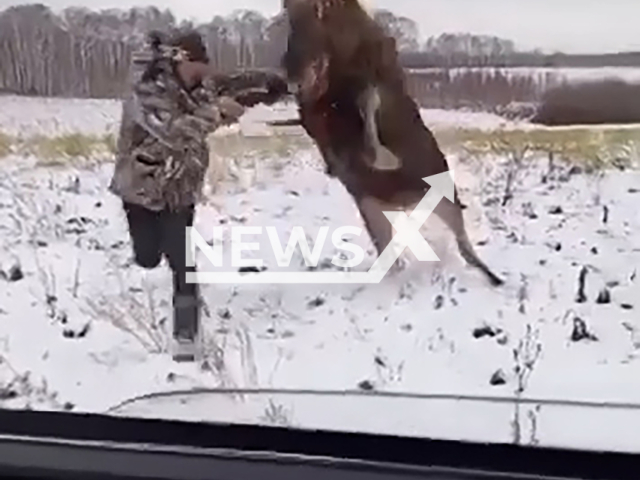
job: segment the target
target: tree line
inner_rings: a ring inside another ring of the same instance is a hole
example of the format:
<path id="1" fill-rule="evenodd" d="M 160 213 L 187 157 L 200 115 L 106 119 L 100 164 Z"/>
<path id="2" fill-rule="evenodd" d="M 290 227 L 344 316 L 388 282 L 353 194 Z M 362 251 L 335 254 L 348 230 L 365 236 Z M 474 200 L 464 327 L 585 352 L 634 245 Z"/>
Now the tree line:
<path id="1" fill-rule="evenodd" d="M 216 15 L 209 21 L 195 25 L 178 21 L 170 11 L 149 7 L 125 10 L 111 9 L 96 11 L 85 8 L 70 7 L 56 14 L 42 4 L 26 4 L 7 8 L 0 13 L 0 92 L 45 96 L 119 98 L 125 91 L 132 52 L 139 48 L 148 30 L 192 27 L 201 32 L 207 44 L 212 61 L 219 70 L 228 71 L 240 68 L 277 68 L 286 44 L 287 24 L 283 14 L 268 18 L 256 11 L 238 10 L 227 16 Z M 385 10 L 375 10 L 374 17 L 397 41 L 403 65 L 408 68 L 442 68 L 466 66 L 509 66 L 527 64 L 533 66 L 557 66 L 563 63 L 602 63 L 602 56 L 581 59 L 574 56 L 546 56 L 538 52 L 519 52 L 511 40 L 490 36 L 463 34 L 444 34 L 421 41 L 416 21 Z M 640 54 L 625 54 L 624 61 L 640 66 Z M 607 62 L 615 64 L 620 58 L 611 59 Z"/>

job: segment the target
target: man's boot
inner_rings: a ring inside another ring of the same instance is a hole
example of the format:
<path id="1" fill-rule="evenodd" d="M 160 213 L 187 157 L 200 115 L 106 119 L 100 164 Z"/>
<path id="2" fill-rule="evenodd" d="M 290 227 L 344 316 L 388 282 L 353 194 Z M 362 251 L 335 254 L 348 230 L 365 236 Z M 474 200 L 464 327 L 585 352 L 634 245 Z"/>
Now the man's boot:
<path id="1" fill-rule="evenodd" d="M 201 303 L 198 295 L 187 295 L 181 294 L 174 296 L 173 303 L 173 348 L 172 355 L 175 362 L 191 362 L 196 361 L 202 356 L 200 314 Z"/>

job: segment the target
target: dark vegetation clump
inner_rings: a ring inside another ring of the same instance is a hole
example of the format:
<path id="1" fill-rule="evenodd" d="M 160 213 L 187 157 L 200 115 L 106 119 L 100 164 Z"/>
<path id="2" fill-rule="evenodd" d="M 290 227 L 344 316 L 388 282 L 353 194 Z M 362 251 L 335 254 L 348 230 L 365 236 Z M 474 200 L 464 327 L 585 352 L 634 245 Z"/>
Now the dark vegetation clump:
<path id="1" fill-rule="evenodd" d="M 583 125 L 640 123 L 640 84 L 634 84 L 615 79 L 608 79 L 603 81 L 568 84 L 551 89 L 544 94 L 537 112 L 531 120 L 534 123 L 552 126 L 583 124 Z"/>

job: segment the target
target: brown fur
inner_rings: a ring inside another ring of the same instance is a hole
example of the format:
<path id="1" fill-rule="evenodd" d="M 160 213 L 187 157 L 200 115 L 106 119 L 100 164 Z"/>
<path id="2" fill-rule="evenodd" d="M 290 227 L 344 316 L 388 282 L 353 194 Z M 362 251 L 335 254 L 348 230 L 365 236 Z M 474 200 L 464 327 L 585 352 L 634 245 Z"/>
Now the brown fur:
<path id="1" fill-rule="evenodd" d="M 327 165 L 328 173 L 338 178 L 357 203 L 368 231 L 380 254 L 392 238 L 392 226 L 382 215 L 382 209 L 406 209 L 415 206 L 430 188 L 422 179 L 449 170 L 448 164 L 435 139 L 421 119 L 418 107 L 407 91 L 404 72 L 398 61 L 395 43 L 365 11 L 357 0 L 284 0 L 291 28 L 287 51 L 282 61 L 290 81 L 298 84 L 297 98 L 302 125 L 318 147 Z M 454 233 L 461 253 L 467 262 L 483 271 L 494 286 L 503 283 L 477 256 L 467 236 L 462 215 L 462 207 L 456 192 L 454 203 L 443 199 L 435 211 Z M 380 170 L 374 166 L 384 153 L 394 157 L 400 166 L 392 170 Z"/>

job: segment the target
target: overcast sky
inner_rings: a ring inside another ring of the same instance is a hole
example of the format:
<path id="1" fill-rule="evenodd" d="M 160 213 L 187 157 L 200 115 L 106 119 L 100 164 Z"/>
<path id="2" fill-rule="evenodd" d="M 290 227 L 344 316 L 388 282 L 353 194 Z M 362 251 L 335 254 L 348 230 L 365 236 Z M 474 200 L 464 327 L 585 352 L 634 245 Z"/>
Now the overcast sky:
<path id="1" fill-rule="evenodd" d="M 602 52 L 626 50 L 640 50 L 640 1 L 636 0 L 365 0 L 377 8 L 386 8 L 397 14 L 409 17 L 418 23 L 423 37 L 448 32 L 467 32 L 493 34 L 514 40 L 519 47 L 529 49 L 539 47 L 546 51 L 559 50 L 570 52 Z M 152 4 L 162 9 L 169 8 L 179 19 L 190 18 L 207 22 L 214 14 L 226 14 L 237 8 L 255 9 L 269 16 L 278 12 L 282 0 L 142 0 L 138 1 L 122 0 L 102 0 L 98 3 L 91 0 L 41 0 L 56 11 L 67 6 L 86 6 L 93 9 L 113 8 L 129 8 L 136 5 Z M 0 8 L 27 2 L 10 0 L 0 0 Z"/>

